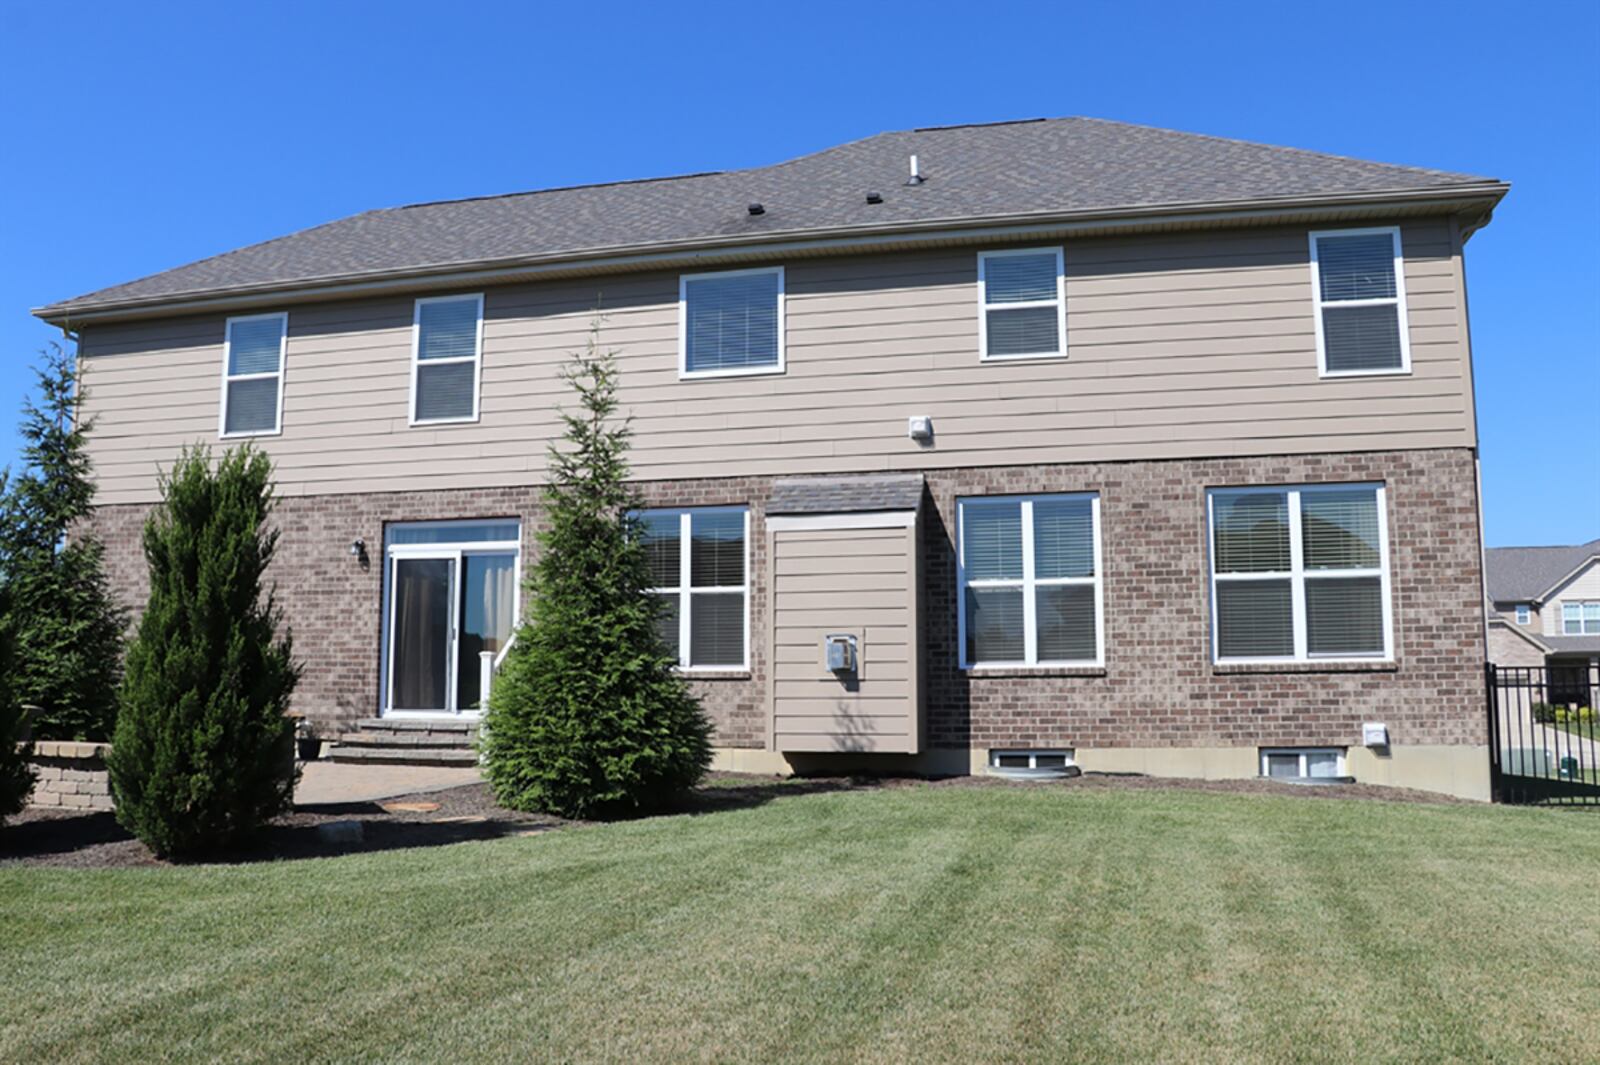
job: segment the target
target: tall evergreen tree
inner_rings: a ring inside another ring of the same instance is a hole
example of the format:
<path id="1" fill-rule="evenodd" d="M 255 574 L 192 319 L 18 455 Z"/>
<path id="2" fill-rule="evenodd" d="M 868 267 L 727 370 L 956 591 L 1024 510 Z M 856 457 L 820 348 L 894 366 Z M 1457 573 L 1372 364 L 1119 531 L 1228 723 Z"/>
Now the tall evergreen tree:
<path id="1" fill-rule="evenodd" d="M 102 544 L 83 527 L 95 496 L 86 441 L 93 422 L 77 418 L 84 391 L 73 356 L 54 343 L 36 371 L 38 397 L 25 402 L 21 427 L 23 470 L 7 482 L 0 504 L 0 577 L 8 587 L 4 621 L 13 642 L 12 690 L 17 700 L 30 707 L 34 735 L 49 739 L 107 739 L 114 725 L 125 616 L 112 598 L 104 574 Z"/>
<path id="2" fill-rule="evenodd" d="M 142 542 L 150 573 L 150 598 L 128 653 L 117 726 L 108 763 L 118 820 L 159 854 L 181 857 L 238 844 L 271 818 L 291 808 L 295 775 L 292 761 L 293 723 L 284 715 L 298 676 L 288 632 L 277 638 L 281 613 L 263 579 L 274 553 L 279 532 L 266 526 L 273 506 L 271 464 L 264 454 L 247 446 L 224 454 L 213 472 L 208 450 L 185 450 L 162 483 L 163 502 L 147 521 Z"/>
<path id="3" fill-rule="evenodd" d="M 11 688 L 12 663 L 11 634 L 5 627 L 0 627 L 0 823 L 23 808 L 34 785 L 34 773 L 28 761 L 30 745 L 23 741 L 27 730 L 20 705 Z"/>
<path id="4" fill-rule="evenodd" d="M 710 762 L 710 725 L 661 640 L 657 625 L 659 601 L 646 590 L 652 585 L 638 521 L 631 515 L 639 502 L 627 482 L 628 419 L 616 421 L 618 373 L 611 352 L 598 348 L 598 322 L 584 351 L 563 375 L 577 395 L 577 410 L 563 413 L 565 447 L 553 443 L 549 451 L 549 483 L 543 494 L 547 526 L 539 535 L 541 552 L 528 581 L 531 605 L 492 689 L 481 744 L 487 775 L 499 802 L 511 808 L 544 810 L 568 816 L 626 813 L 656 806 L 700 781 Z"/>

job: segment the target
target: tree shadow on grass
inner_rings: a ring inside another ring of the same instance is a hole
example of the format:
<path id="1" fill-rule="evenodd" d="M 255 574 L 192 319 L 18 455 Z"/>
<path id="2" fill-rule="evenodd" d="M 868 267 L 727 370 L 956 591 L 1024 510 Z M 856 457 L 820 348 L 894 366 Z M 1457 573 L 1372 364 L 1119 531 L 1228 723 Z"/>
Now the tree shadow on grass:
<path id="1" fill-rule="evenodd" d="M 214 852 L 170 864 L 247 864 L 374 853 L 541 834 L 584 823 L 544 814 L 509 810 L 495 804 L 486 784 L 475 785 L 384 800 L 303 805 L 263 829 L 251 842 L 238 848 Z M 32 810 L 0 830 L 0 862 L 76 868 L 164 865 L 107 812 Z M 659 810 L 594 820 L 608 822 L 711 813 L 759 807 L 774 799 L 871 788 L 879 783 L 868 777 L 784 778 L 717 776 L 701 787 Z M 395 812 L 396 803 L 438 808 Z"/>

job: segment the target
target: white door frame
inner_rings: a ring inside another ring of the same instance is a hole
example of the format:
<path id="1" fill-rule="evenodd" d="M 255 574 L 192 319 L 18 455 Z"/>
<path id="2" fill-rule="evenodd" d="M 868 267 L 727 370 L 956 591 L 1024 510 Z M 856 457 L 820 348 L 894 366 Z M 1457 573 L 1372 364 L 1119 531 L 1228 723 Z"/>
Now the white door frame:
<path id="1" fill-rule="evenodd" d="M 456 663 L 459 634 L 460 584 L 462 577 L 462 553 L 460 549 L 428 544 L 394 545 L 388 548 L 388 593 L 385 597 L 386 627 L 388 631 L 384 694 L 382 712 L 383 717 L 461 717 L 456 707 Z M 435 709 L 394 709 L 394 675 L 396 664 L 395 643 L 397 627 L 393 616 L 399 564 L 403 561 L 424 561 L 445 560 L 451 563 L 449 586 L 449 625 L 446 640 L 445 706 Z"/>

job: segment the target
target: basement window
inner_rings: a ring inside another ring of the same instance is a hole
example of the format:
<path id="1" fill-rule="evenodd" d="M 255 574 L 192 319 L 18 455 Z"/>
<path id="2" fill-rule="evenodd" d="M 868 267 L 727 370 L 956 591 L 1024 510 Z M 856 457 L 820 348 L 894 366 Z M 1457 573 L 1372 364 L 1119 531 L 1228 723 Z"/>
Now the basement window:
<path id="1" fill-rule="evenodd" d="M 991 770 L 1001 775 L 1022 775 L 1029 776 L 1064 775 L 1066 770 L 1074 765 L 1072 749 L 991 749 L 989 753 L 989 765 Z"/>
<path id="2" fill-rule="evenodd" d="M 1346 776 L 1345 751 L 1340 748 L 1263 748 L 1261 752 L 1261 776 L 1276 780 L 1303 781 L 1347 782 L 1354 778 Z"/>

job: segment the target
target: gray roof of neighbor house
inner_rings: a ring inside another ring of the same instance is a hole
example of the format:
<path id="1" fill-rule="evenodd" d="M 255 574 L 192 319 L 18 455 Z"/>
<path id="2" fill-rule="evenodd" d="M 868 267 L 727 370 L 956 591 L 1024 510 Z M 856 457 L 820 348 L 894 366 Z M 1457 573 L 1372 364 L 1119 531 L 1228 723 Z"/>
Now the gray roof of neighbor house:
<path id="1" fill-rule="evenodd" d="M 775 480 L 765 512 L 772 515 L 821 514 L 885 511 L 918 510 L 923 493 L 924 479 L 921 474 L 884 474 L 834 477 L 792 477 Z"/>
<path id="2" fill-rule="evenodd" d="M 794 240 L 912 232 L 962 227 L 1290 204 L 1465 196 L 1492 206 L 1508 187 L 1492 178 L 1387 164 L 1087 118 L 1060 118 L 883 133 L 777 164 L 751 169 L 539 191 L 373 210 L 40 308 L 34 313 L 54 322 L 88 311 L 107 313 L 202 298 L 301 289 L 546 262 Z M 917 154 L 923 183 L 909 184 L 909 157 Z"/>
<path id="3" fill-rule="evenodd" d="M 1600 538 L 1582 545 L 1490 548 L 1485 551 L 1486 580 L 1489 597 L 1493 602 L 1531 602 L 1539 599 L 1588 560 L 1600 555 Z"/>

